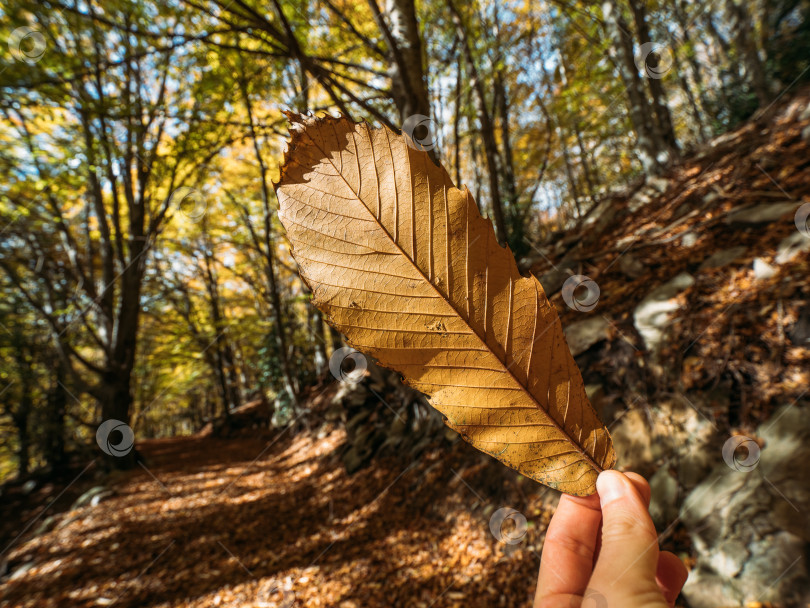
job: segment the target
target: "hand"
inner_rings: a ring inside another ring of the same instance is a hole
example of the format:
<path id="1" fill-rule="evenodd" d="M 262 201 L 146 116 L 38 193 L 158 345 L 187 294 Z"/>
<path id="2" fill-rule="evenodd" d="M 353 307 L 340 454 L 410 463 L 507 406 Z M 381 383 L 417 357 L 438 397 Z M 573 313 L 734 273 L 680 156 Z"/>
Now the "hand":
<path id="1" fill-rule="evenodd" d="M 547 531 L 542 556 L 534 607 L 542 608 L 671 608 L 687 577 L 687 570 L 679 558 L 672 553 L 659 550 L 656 530 L 648 512 L 651 491 L 648 484 L 640 475 L 609 470 L 601 473 L 597 480 L 597 494 L 583 498 L 563 495 Z"/>

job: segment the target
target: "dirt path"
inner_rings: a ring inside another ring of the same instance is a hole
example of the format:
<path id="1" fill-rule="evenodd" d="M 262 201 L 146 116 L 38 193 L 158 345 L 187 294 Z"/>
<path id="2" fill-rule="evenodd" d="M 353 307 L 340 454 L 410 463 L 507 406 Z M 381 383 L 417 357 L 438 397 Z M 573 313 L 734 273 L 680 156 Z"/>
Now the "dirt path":
<path id="1" fill-rule="evenodd" d="M 534 588 L 541 532 L 548 518 L 549 495 L 534 483 L 519 479 L 462 444 L 450 455 L 434 452 L 411 464 L 401 458 L 381 461 L 349 478 L 334 454 L 344 436 L 336 430 L 320 440 L 307 436 L 228 440 L 194 438 L 150 441 L 139 444 L 144 466 L 105 484 L 115 493 L 99 504 L 61 513 L 53 529 L 19 544 L 9 553 L 11 577 L 0 582 L 0 606 L 292 606 L 406 606 L 528 606 Z M 489 531 L 489 515 L 502 506 L 513 506 L 525 514 L 531 525 L 519 545 L 499 543 Z"/>

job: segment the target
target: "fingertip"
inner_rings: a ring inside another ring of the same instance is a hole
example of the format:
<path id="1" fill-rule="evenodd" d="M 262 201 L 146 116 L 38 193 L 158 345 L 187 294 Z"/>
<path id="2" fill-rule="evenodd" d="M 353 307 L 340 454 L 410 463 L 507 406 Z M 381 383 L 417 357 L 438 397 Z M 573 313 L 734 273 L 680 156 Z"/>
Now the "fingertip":
<path id="1" fill-rule="evenodd" d="M 596 484 L 597 490 L 602 508 L 617 500 L 627 497 L 643 498 L 633 483 L 625 474 L 618 471 L 612 470 L 605 470 L 599 474 Z"/>

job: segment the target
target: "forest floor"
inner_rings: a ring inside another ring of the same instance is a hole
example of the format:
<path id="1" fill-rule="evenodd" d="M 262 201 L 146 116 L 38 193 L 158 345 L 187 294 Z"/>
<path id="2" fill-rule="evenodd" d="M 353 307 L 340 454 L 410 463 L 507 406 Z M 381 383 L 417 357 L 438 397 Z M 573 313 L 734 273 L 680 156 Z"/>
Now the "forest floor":
<path id="1" fill-rule="evenodd" d="M 4 500 L 4 521 L 37 520 L 32 530 L 56 512 L 40 532 L 10 550 L 8 568 L 12 575 L 0 584 L 0 606 L 292 606 L 338 606 L 345 607 L 402 606 L 426 607 L 530 605 L 535 586 L 542 536 L 556 500 L 553 492 L 504 471 L 461 441 L 448 450 L 427 450 L 415 463 L 388 457 L 349 477 L 337 453 L 345 438 L 342 429 L 321 432 L 234 439 L 182 438 L 139 442 L 139 468 L 103 478 L 106 492 L 98 504 L 42 510 L 63 489 L 52 483 L 27 504 L 17 502 L 13 516 L 7 510 L 11 501 Z M 528 532 L 518 545 L 499 542 L 488 529 L 492 512 L 506 506 L 517 507 L 528 518 Z M 93 465 L 75 479 L 73 495 L 95 486 Z"/>

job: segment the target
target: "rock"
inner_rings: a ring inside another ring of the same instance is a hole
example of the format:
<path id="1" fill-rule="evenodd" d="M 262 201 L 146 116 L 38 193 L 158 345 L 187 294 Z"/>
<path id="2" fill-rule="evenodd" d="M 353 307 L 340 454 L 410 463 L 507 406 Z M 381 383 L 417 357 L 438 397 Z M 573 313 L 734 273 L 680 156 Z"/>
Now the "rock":
<path id="1" fill-rule="evenodd" d="M 587 350 L 592 346 L 608 338 L 608 331 L 610 324 L 602 315 L 596 315 L 570 325 L 564 329 L 566 340 L 573 356 L 577 356 Z"/>
<path id="2" fill-rule="evenodd" d="M 711 412 L 693 394 L 690 399 L 680 395 L 671 400 L 660 400 L 652 407 L 643 409 L 637 408 L 627 410 L 610 429 L 618 458 L 623 467 L 647 475 L 664 468 L 669 470 L 683 489 L 690 490 L 703 481 L 716 462 L 713 446 L 717 440 L 717 432 L 711 419 Z"/>
<path id="3" fill-rule="evenodd" d="M 810 126 L 806 126 L 802 131 L 801 136 L 804 141 L 809 142 L 810 142 Z"/>
<path id="4" fill-rule="evenodd" d="M 547 296 L 550 296 L 560 290 L 563 284 L 571 274 L 569 270 L 573 268 L 576 264 L 574 260 L 568 260 L 564 259 L 559 263 L 555 267 L 538 278 Z"/>
<path id="5" fill-rule="evenodd" d="M 716 191 L 710 191 L 703 197 L 703 201 L 704 205 L 709 205 L 713 203 L 720 198 L 720 194 Z"/>
<path id="6" fill-rule="evenodd" d="M 35 563 L 33 562 L 28 562 L 21 565 L 12 572 L 8 579 L 9 582 L 17 580 L 22 578 L 34 567 Z"/>
<path id="7" fill-rule="evenodd" d="M 754 225 L 773 222 L 780 219 L 787 214 L 795 212 L 801 203 L 799 202 L 785 202 L 781 203 L 767 203 L 758 205 L 729 214 L 726 218 L 725 223 L 747 225 Z"/>
<path id="8" fill-rule="evenodd" d="M 643 187 L 631 197 L 628 203 L 628 209 L 632 214 L 648 204 L 667 190 L 670 182 L 664 178 L 658 177 L 649 177 L 646 181 Z"/>
<path id="9" fill-rule="evenodd" d="M 658 528 L 661 529 L 666 527 L 678 517 L 679 511 L 677 504 L 679 491 L 678 482 L 672 475 L 666 467 L 661 467 L 649 480 L 651 491 L 651 500 L 649 510 L 652 518 Z"/>
<path id="10" fill-rule="evenodd" d="M 602 384 L 587 384 L 585 388 L 586 395 L 591 402 L 604 398 L 604 388 Z"/>
<path id="11" fill-rule="evenodd" d="M 587 228 L 598 233 L 602 231 L 613 219 L 616 215 L 618 207 L 612 198 L 606 197 L 591 212 L 587 214 L 585 219 L 582 224 L 582 228 Z"/>
<path id="12" fill-rule="evenodd" d="M 746 472 L 735 470 L 724 461 L 721 443 L 714 448 L 715 464 L 708 477 L 688 495 L 681 509 L 681 517 L 691 537 L 698 558 L 683 592 L 692 608 L 714 608 L 718 606 L 739 606 L 754 602 L 775 602 L 785 606 L 806 605 L 810 600 L 810 577 L 808 570 L 810 527 L 806 514 L 810 508 L 810 468 L 796 465 L 810 460 L 810 413 L 806 407 L 786 406 L 776 410 L 771 418 L 754 432 L 764 446 L 744 460 L 755 468 Z"/>
<path id="13" fill-rule="evenodd" d="M 787 330 L 787 334 L 793 344 L 797 346 L 810 346 L 810 306 L 805 306 L 799 313 L 797 320 Z"/>
<path id="14" fill-rule="evenodd" d="M 56 514 L 54 515 L 50 515 L 44 518 L 37 526 L 33 531 L 33 535 L 36 536 L 42 535 L 56 527 L 59 522 L 60 515 Z"/>
<path id="15" fill-rule="evenodd" d="M 652 448 L 652 437 L 647 418 L 640 409 L 632 409 L 627 411 L 610 431 L 618 461 L 627 469 L 638 472 L 643 475 L 650 471 L 654 460 Z"/>
<path id="16" fill-rule="evenodd" d="M 686 248 L 692 248 L 696 244 L 698 239 L 697 235 L 694 232 L 688 231 L 683 234 L 681 238 L 681 245 Z"/>
<path id="17" fill-rule="evenodd" d="M 791 261 L 801 253 L 810 251 L 810 237 L 806 236 L 800 232 L 794 232 L 780 242 L 777 248 L 777 255 L 775 259 L 776 263 L 781 265 Z"/>
<path id="18" fill-rule="evenodd" d="M 75 510 L 88 505 L 93 506 L 97 506 L 101 501 L 115 494 L 113 491 L 104 486 L 95 486 L 83 493 L 72 505 L 70 510 Z"/>
<path id="19" fill-rule="evenodd" d="M 365 463 L 365 457 L 359 453 L 359 451 L 354 447 L 352 447 L 344 453 L 342 457 L 342 460 L 348 474 L 352 474 L 362 468 Z"/>
<path id="20" fill-rule="evenodd" d="M 646 270 L 646 266 L 630 253 L 624 253 L 619 259 L 619 270 L 629 278 L 636 279 L 642 276 Z"/>
<path id="21" fill-rule="evenodd" d="M 328 407 L 324 415 L 325 420 L 330 422 L 334 422 L 343 418 L 345 410 L 340 403 L 336 403 L 332 402 Z"/>
<path id="22" fill-rule="evenodd" d="M 355 415 L 347 422 L 345 426 L 346 432 L 350 435 L 354 433 L 357 428 L 361 427 L 363 423 L 372 413 L 372 408 L 367 408 L 362 410 Z"/>
<path id="23" fill-rule="evenodd" d="M 706 259 L 703 262 L 699 268 L 699 270 L 716 269 L 721 268 L 737 260 L 745 255 L 747 248 L 743 246 L 738 246 L 716 252 Z"/>
<path id="24" fill-rule="evenodd" d="M 670 322 L 672 313 L 680 308 L 677 296 L 694 284 L 694 279 L 689 273 L 681 273 L 666 283 L 656 288 L 646 296 L 634 311 L 634 322 L 637 330 L 642 337 L 648 350 L 657 352 L 663 341 L 665 331 Z"/>
<path id="25" fill-rule="evenodd" d="M 761 258 L 755 258 L 753 264 L 754 275 L 756 280 L 765 280 L 773 277 L 776 273 L 776 269 Z"/>
<path id="26" fill-rule="evenodd" d="M 364 404 L 368 396 L 369 392 L 365 385 L 359 382 L 357 383 L 349 381 L 340 381 L 339 386 L 332 399 L 331 403 L 336 404 L 340 404 L 346 407 L 356 407 Z"/>

